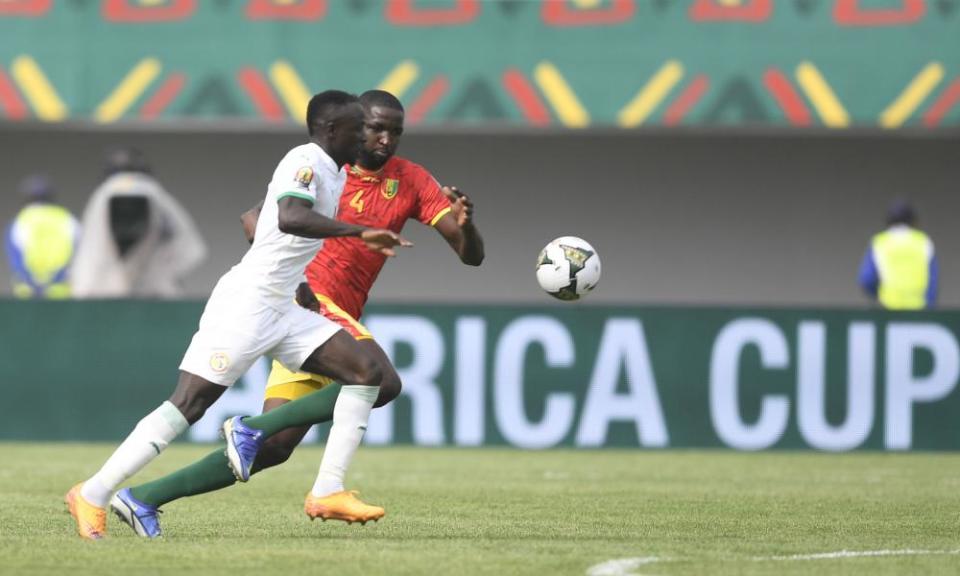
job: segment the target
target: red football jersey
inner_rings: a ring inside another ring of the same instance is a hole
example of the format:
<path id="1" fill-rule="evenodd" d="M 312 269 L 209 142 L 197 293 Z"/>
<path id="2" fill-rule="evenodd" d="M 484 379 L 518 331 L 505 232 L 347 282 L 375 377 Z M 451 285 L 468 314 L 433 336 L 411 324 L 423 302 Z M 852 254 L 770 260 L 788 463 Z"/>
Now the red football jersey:
<path id="1" fill-rule="evenodd" d="M 394 155 L 378 172 L 368 172 L 357 166 L 350 167 L 339 205 L 337 218 L 345 222 L 376 228 L 385 228 L 399 233 L 408 219 L 415 219 L 427 225 L 434 225 L 445 214 L 451 210 L 451 204 L 432 175 L 424 167 Z M 386 260 L 385 256 L 368 249 L 358 237 L 326 238 L 322 248 L 306 268 L 307 279 L 314 292 L 328 296 L 343 309 L 355 318 L 359 318 L 371 288 Z"/>

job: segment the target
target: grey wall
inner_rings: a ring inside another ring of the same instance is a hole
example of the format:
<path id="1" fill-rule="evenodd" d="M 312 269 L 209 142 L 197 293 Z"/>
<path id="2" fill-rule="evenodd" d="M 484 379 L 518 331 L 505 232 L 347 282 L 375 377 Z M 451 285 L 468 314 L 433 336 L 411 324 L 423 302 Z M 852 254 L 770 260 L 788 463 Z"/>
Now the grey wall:
<path id="1" fill-rule="evenodd" d="M 442 182 L 458 185 L 476 200 L 478 223 L 487 241 L 487 260 L 479 270 L 461 266 L 436 233 L 413 222 L 405 232 L 417 245 L 387 266 L 372 296 L 383 301 L 545 302 L 532 273 L 539 249 L 556 235 L 579 235 L 592 242 L 602 256 L 604 276 L 591 302 L 863 305 L 854 280 L 869 235 L 881 226 L 886 203 L 901 194 L 917 204 L 924 227 L 934 236 L 942 262 L 942 304 L 960 307 L 960 199 L 956 176 L 960 161 L 960 139 L 842 135 L 775 136 L 595 133 L 485 135 L 413 134 L 406 136 L 400 152 L 428 166 Z M 195 216 L 212 248 L 210 261 L 186 283 L 189 294 L 204 297 L 219 275 L 241 258 L 245 248 L 237 216 L 260 199 L 273 168 L 288 148 L 301 142 L 300 134 L 226 131 L 197 133 L 146 133 L 0 127 L 0 217 L 7 222 L 17 209 L 16 182 L 25 172 L 48 171 L 60 185 L 63 203 L 78 213 L 98 181 L 102 152 L 123 143 L 139 146 L 152 158 L 158 176 Z M 7 269 L 0 272 L 0 285 L 8 285 Z"/>

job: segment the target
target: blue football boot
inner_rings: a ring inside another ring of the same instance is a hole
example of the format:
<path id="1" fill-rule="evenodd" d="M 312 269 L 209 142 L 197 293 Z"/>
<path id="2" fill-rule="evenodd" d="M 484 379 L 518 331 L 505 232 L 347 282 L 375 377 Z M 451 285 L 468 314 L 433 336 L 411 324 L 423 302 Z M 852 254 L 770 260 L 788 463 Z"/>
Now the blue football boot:
<path id="1" fill-rule="evenodd" d="M 245 482 L 249 480 L 250 472 L 257 454 L 264 440 L 262 431 L 247 426 L 242 423 L 241 416 L 236 416 L 225 421 L 221 430 L 221 434 L 227 445 L 225 453 L 228 459 L 230 467 L 238 481 Z"/>
<path id="2" fill-rule="evenodd" d="M 132 528 L 138 536 L 149 538 L 156 538 L 162 535 L 159 519 L 160 510 L 155 506 L 143 502 L 133 497 L 129 488 L 125 488 L 111 497 L 110 507 L 117 517 Z"/>

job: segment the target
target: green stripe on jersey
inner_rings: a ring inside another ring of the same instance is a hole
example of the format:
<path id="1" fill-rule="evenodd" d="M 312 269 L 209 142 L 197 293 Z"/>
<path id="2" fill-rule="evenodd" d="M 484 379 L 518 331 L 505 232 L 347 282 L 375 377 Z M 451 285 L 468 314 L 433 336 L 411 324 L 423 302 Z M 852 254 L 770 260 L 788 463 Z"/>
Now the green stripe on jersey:
<path id="1" fill-rule="evenodd" d="M 286 197 L 294 197 L 299 198 L 315 203 L 315 199 L 308 194 L 303 193 L 295 191 L 288 191 L 281 194 L 277 197 L 277 201 L 278 201 Z"/>

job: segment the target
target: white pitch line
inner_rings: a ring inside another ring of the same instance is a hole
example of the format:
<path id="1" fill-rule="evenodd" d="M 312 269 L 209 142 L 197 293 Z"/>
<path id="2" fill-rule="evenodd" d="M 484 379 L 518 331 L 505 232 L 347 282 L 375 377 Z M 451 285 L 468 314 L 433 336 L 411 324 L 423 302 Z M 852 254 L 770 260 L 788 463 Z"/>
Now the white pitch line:
<path id="1" fill-rule="evenodd" d="M 889 550 L 855 551 L 844 550 L 833 552 L 779 556 L 754 557 L 752 560 L 757 561 L 800 561 L 853 558 L 872 557 L 903 556 L 938 555 L 955 555 L 960 554 L 960 549 L 956 550 L 925 550 L 903 549 L 901 550 Z"/>
<path id="2" fill-rule="evenodd" d="M 641 566 L 658 562 L 658 561 L 665 560 L 658 557 L 637 557 L 611 560 L 592 566 L 586 572 L 586 576 L 627 576 L 636 575 L 633 571 Z"/>
<path id="3" fill-rule="evenodd" d="M 759 562 L 766 561 L 802 561 L 859 558 L 909 556 L 942 555 L 960 555 L 960 549 L 948 550 L 903 549 L 899 550 L 873 550 L 859 551 L 843 550 L 823 553 L 752 557 L 750 560 Z M 664 558 L 652 556 L 646 557 L 615 559 L 594 565 L 588 568 L 585 576 L 640 576 L 635 570 L 642 566 L 665 561 L 677 560 L 677 558 Z"/>

